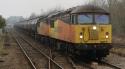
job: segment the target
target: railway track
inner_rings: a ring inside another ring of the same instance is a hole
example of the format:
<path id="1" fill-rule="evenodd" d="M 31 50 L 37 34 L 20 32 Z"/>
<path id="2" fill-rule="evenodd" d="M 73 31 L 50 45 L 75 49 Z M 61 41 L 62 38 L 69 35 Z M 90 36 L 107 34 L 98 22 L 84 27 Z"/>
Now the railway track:
<path id="1" fill-rule="evenodd" d="M 16 40 L 16 41 L 24 54 L 28 60 L 30 64 L 33 69 L 37 69 L 37 68 L 31 59 L 26 52 L 17 39 Z"/>
<path id="2" fill-rule="evenodd" d="M 48 56 L 39 50 L 33 47 L 32 44 L 31 44 L 25 40 L 25 39 L 20 36 L 15 36 L 17 37 L 14 37 L 17 43 L 26 57 L 30 65 L 33 69 L 42 69 L 40 68 L 45 69 L 65 69 L 63 68 L 57 63 Z"/>
<path id="3" fill-rule="evenodd" d="M 90 62 L 79 61 L 79 63 L 73 62 L 75 61 L 69 58 L 69 60 L 72 64 L 74 68 L 75 69 L 109 69 L 107 68 L 112 69 L 123 69 L 117 66 L 112 64 L 105 61 L 93 60 L 95 61 L 91 60 L 91 62 L 89 59 Z"/>
<path id="4" fill-rule="evenodd" d="M 115 65 L 109 63 L 105 61 L 97 61 L 98 63 L 103 65 L 108 66 L 113 69 L 121 69 L 121 68 Z"/>
<path id="5" fill-rule="evenodd" d="M 67 59 L 71 62 L 72 66 L 73 64 L 74 69 L 94 69 L 94 68 L 90 66 L 92 65 L 82 62 L 78 63 L 74 62 L 74 60 L 70 58 Z"/>

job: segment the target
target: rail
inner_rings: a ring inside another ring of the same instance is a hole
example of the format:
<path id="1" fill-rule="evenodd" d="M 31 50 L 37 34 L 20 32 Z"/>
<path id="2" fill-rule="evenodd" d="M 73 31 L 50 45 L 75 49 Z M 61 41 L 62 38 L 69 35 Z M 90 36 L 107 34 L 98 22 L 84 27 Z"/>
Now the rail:
<path id="1" fill-rule="evenodd" d="M 50 57 L 46 55 L 46 54 L 34 47 L 33 46 L 29 41 L 25 40 L 22 36 L 18 34 L 19 36 L 20 37 L 25 41 L 34 49 L 46 57 L 49 61 L 49 69 L 51 69 L 50 65 L 51 63 L 51 62 L 55 64 L 57 67 L 54 69 L 65 69 L 62 67 L 57 63 Z"/>
<path id="2" fill-rule="evenodd" d="M 33 69 L 37 69 L 35 65 L 27 54 L 26 52 L 21 45 L 17 39 L 13 36 L 13 38 L 14 38 L 21 49 L 21 50 L 24 54 L 27 59 L 31 65 L 31 66 Z"/>
<path id="3" fill-rule="evenodd" d="M 119 67 L 114 65 L 104 61 L 99 61 L 97 60 L 98 63 L 101 63 L 110 67 L 114 69 L 122 69 Z"/>

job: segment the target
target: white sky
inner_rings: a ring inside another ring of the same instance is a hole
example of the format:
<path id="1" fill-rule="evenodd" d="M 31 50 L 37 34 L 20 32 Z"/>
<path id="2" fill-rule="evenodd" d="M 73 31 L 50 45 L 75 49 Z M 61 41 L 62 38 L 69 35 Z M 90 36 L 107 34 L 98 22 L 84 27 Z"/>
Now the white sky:
<path id="1" fill-rule="evenodd" d="M 37 14 L 40 14 L 42 9 L 43 11 L 44 9 L 44 12 L 48 10 L 49 9 L 55 8 L 55 7 L 70 8 L 70 7 L 83 4 L 87 1 L 89 0 L 0 0 L 0 15 L 2 15 L 6 18 L 10 16 L 20 16 L 29 17 L 32 12 L 33 14 L 33 12 Z"/>

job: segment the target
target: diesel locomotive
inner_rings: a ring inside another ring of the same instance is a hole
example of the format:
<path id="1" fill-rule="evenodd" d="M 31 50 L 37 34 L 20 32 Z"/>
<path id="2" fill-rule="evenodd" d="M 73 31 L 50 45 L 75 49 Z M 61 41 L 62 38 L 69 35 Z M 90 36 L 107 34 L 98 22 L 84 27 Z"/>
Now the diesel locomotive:
<path id="1" fill-rule="evenodd" d="M 85 5 L 83 6 L 79 6 L 68 9 L 64 11 L 62 11 L 47 15 L 45 15 L 35 18 L 23 21 L 21 21 L 15 24 L 15 28 L 18 30 L 22 30 L 23 32 L 27 33 L 42 43 L 46 44 L 55 50 L 63 51 L 64 52 L 85 58 L 100 59 L 106 57 L 109 53 L 110 48 L 111 50 L 112 38 L 112 28 L 110 14 L 109 12 L 99 7 L 91 5 Z"/>

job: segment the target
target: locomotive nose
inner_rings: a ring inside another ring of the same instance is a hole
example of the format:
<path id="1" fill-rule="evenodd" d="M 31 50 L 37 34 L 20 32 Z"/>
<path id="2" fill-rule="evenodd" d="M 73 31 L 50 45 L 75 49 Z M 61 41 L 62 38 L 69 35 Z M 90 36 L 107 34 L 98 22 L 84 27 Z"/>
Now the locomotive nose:
<path id="1" fill-rule="evenodd" d="M 81 31 L 79 37 L 81 40 L 81 42 L 89 42 L 95 40 L 99 40 L 99 27 L 95 25 L 90 25 L 92 26 L 87 26 L 81 27 Z"/>
<path id="2" fill-rule="evenodd" d="M 108 30 L 112 27 L 111 26 L 105 25 L 87 25 L 89 26 L 85 26 L 81 27 L 83 26 L 80 27 L 81 31 L 78 32 L 80 33 L 79 36 L 80 42 L 85 43 L 83 42 L 90 43 L 108 43 L 106 42 L 110 43 L 111 41 L 111 30 Z"/>

